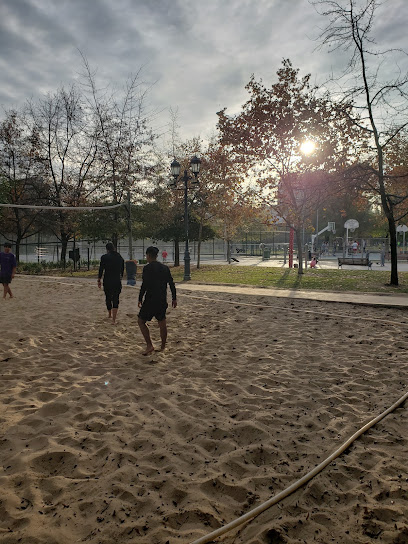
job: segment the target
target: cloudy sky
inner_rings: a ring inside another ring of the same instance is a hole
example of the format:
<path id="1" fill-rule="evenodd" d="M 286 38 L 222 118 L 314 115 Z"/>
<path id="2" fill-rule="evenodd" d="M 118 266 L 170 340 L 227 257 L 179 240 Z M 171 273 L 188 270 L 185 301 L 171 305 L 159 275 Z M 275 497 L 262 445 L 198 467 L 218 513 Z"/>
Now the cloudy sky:
<path id="1" fill-rule="evenodd" d="M 230 112 L 236 112 L 247 96 L 244 87 L 253 73 L 267 84 L 271 84 L 283 58 L 290 58 L 294 66 L 300 68 L 302 75 L 311 72 L 313 82 L 323 82 L 331 71 L 338 72 L 347 59 L 346 53 L 328 54 L 326 50 L 316 51 L 315 39 L 325 22 L 307 0 L 0 0 L 0 109 L 19 107 L 29 98 L 34 98 L 77 80 L 82 69 L 80 51 L 85 55 L 92 69 L 97 69 L 97 80 L 100 86 L 110 83 L 119 87 L 141 68 L 144 81 L 153 85 L 150 95 L 151 106 L 162 112 L 158 120 L 163 127 L 169 122 L 168 108 L 177 109 L 181 137 L 206 136 L 215 128 L 217 111 L 226 106 Z M 387 0 L 380 10 L 375 29 L 376 41 L 382 46 L 407 47 L 408 0 Z"/>

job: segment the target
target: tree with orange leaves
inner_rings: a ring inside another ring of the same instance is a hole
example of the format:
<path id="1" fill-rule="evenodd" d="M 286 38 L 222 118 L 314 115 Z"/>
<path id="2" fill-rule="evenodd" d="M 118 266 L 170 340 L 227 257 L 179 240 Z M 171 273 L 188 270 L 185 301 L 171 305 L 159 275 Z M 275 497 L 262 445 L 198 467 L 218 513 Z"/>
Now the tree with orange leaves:
<path id="1" fill-rule="evenodd" d="M 310 84 L 310 74 L 300 79 L 298 70 L 286 59 L 277 73 L 278 81 L 269 88 L 253 77 L 246 87 L 250 95 L 249 99 L 242 107 L 241 112 L 233 116 L 227 115 L 225 108 L 218 113 L 219 121 L 220 140 L 231 160 L 237 164 L 242 175 L 246 176 L 253 189 L 247 193 L 260 204 L 274 210 L 296 231 L 299 260 L 299 274 L 303 274 L 301 231 L 305 221 L 312 211 L 331 194 L 341 189 L 336 177 L 330 177 L 330 173 L 341 170 L 348 164 L 354 163 L 364 144 L 360 129 L 350 121 L 351 104 L 338 105 Z"/>

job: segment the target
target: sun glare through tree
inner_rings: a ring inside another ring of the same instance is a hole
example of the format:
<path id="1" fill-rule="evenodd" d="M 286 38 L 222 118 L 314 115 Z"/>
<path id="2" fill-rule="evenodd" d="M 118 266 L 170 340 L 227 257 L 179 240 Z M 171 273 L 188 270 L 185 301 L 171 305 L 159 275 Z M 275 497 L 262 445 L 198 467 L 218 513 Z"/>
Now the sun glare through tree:
<path id="1" fill-rule="evenodd" d="M 316 148 L 316 144 L 312 141 L 310 140 L 306 140 L 308 141 L 305 141 L 301 144 L 300 149 L 301 153 L 305 155 L 309 155 L 313 153 Z"/>

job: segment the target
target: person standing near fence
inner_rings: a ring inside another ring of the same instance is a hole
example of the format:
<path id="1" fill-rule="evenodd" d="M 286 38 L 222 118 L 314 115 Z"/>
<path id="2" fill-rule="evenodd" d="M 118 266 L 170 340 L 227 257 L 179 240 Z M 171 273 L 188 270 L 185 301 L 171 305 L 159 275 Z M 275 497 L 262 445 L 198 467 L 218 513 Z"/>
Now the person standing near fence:
<path id="1" fill-rule="evenodd" d="M 112 243 L 110 241 L 106 246 L 107 253 L 101 257 L 98 276 L 98 287 L 101 288 L 102 278 L 103 276 L 103 284 L 106 300 L 106 305 L 108 312 L 108 317 L 112 319 L 112 324 L 115 325 L 119 306 L 119 296 L 121 292 L 122 286 L 121 280 L 124 273 L 124 260 L 120 254 L 115 249 Z"/>
<path id="2" fill-rule="evenodd" d="M 385 244 L 383 243 L 380 250 L 380 258 L 381 266 L 384 267 L 385 265 L 385 259 L 386 253 Z"/>
<path id="3" fill-rule="evenodd" d="M 7 242 L 4 245 L 4 252 L 0 252 L 0 281 L 3 285 L 4 291 L 3 297 L 5 300 L 8 293 L 10 298 L 14 298 L 12 292 L 10 288 L 10 284 L 15 275 L 16 269 L 16 260 L 15 256 L 11 251 L 11 244 Z"/>

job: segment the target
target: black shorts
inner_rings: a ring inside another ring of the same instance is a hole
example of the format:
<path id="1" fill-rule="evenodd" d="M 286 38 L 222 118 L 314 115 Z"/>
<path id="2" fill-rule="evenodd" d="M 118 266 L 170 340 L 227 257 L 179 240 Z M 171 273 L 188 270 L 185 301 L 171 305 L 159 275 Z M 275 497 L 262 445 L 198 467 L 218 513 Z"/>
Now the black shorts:
<path id="1" fill-rule="evenodd" d="M 138 317 L 144 321 L 151 321 L 154 316 L 158 321 L 163 321 L 166 317 L 166 311 L 168 307 L 168 302 L 159 304 L 145 301 L 142 306 L 138 315 Z"/>
<path id="2" fill-rule="evenodd" d="M 104 289 L 106 301 L 106 305 L 109 312 L 112 308 L 117 309 L 119 306 L 119 296 L 121 292 L 121 286 L 113 286 L 115 287 L 104 285 Z"/>
<path id="3" fill-rule="evenodd" d="M 0 283 L 5 284 L 10 284 L 12 280 L 12 279 L 11 275 L 0 275 Z"/>

